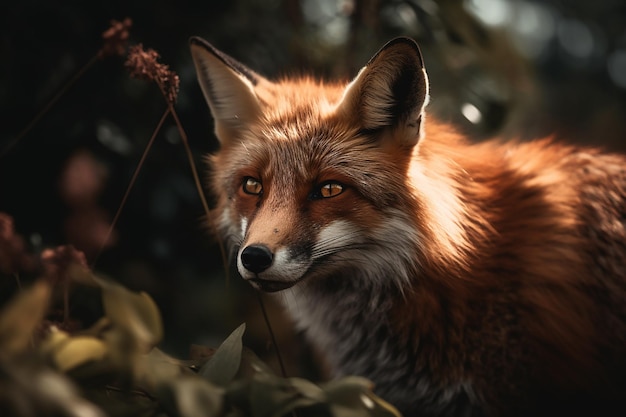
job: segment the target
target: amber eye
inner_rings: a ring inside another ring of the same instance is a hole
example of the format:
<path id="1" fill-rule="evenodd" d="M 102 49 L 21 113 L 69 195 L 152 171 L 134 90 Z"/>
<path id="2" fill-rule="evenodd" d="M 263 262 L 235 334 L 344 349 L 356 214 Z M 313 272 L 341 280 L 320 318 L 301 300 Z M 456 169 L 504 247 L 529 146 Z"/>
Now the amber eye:
<path id="1" fill-rule="evenodd" d="M 334 197 L 340 194 L 344 191 L 344 186 L 339 183 L 330 181 L 322 184 L 314 194 L 313 192 L 313 198 L 329 198 Z"/>
<path id="2" fill-rule="evenodd" d="M 263 192 L 263 187 L 260 181 L 251 177 L 246 177 L 243 181 L 243 185 L 242 187 L 243 191 L 247 194 L 255 195 L 259 195 Z"/>

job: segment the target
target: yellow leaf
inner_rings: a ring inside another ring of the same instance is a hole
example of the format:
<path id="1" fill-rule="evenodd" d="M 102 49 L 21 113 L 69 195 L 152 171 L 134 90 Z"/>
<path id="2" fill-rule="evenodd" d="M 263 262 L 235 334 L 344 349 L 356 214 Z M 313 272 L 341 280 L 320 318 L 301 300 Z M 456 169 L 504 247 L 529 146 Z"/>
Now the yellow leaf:
<path id="1" fill-rule="evenodd" d="M 92 361 L 96 361 L 104 359 L 108 351 L 106 344 L 101 340 L 97 338 L 89 336 L 79 336 L 71 338 L 64 343 L 63 342 L 54 353 L 54 360 L 59 370 L 66 372 L 78 366 Z"/>
<path id="2" fill-rule="evenodd" d="M 161 341 L 163 334 L 163 329 L 162 322 L 159 310 L 156 304 L 150 296 L 144 292 L 133 292 L 116 283 L 107 280 L 97 279 L 97 282 L 101 284 L 103 295 L 103 303 L 106 314 L 113 324 L 129 330 L 131 335 L 135 337 L 146 352 Z"/>
<path id="3" fill-rule="evenodd" d="M 70 337 L 68 333 L 64 331 L 60 330 L 54 325 L 50 330 L 50 334 L 43 340 L 41 344 L 40 351 L 45 355 L 49 355 L 53 353 L 61 344 L 67 341 Z"/>
<path id="4" fill-rule="evenodd" d="M 47 311 L 50 298 L 51 289 L 49 284 L 45 281 L 38 281 L 30 287 L 17 294 L 5 307 L 0 314 L 0 352 L 9 355 L 17 354 L 27 348 L 30 342 L 34 331 L 41 322 Z"/>

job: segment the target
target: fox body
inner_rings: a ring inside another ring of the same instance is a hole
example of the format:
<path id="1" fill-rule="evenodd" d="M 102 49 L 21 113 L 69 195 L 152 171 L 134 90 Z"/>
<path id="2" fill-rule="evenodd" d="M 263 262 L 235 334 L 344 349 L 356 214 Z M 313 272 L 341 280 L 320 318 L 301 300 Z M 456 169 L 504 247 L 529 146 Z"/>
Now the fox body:
<path id="1" fill-rule="evenodd" d="M 324 355 L 335 375 L 361 375 L 375 382 L 375 391 L 406 415 L 541 415 L 618 410 L 626 414 L 626 157 L 557 143 L 547 139 L 522 143 L 482 142 L 472 144 L 450 127 L 424 115 L 430 91 L 421 56 L 415 41 L 401 37 L 386 44 L 349 83 L 326 83 L 304 77 L 269 81 L 197 37 L 190 42 L 199 82 L 212 113 L 221 147 L 211 158 L 216 227 L 235 255 L 239 274 L 259 290 L 275 292 L 297 324 Z"/>

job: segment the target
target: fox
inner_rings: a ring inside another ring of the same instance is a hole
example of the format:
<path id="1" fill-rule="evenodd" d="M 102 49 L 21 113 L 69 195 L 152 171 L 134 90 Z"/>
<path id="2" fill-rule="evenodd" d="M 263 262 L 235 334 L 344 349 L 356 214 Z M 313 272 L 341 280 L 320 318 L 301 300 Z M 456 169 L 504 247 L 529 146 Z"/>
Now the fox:
<path id="1" fill-rule="evenodd" d="M 626 415 L 626 157 L 615 151 L 570 142 L 555 135 L 529 140 L 502 139 L 473 140 L 456 127 L 426 112 L 431 92 L 422 54 L 415 40 L 400 36 L 383 45 L 351 80 L 327 81 L 308 75 L 266 78 L 199 37 L 190 37 L 189 44 L 198 82 L 213 120 L 219 149 L 208 156 L 208 188 L 215 198 L 211 215 L 218 235 L 227 246 L 240 276 L 258 291 L 274 294 L 305 338 L 324 358 L 334 377 L 358 375 L 371 380 L 374 392 L 405 416 L 485 416 Z"/>

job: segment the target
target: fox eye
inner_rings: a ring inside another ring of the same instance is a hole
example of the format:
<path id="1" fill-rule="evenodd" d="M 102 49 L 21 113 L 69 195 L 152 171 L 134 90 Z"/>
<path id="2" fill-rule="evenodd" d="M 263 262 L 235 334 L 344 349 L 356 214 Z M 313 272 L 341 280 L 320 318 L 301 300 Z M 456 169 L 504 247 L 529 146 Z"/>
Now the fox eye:
<path id="1" fill-rule="evenodd" d="M 243 188 L 244 193 L 252 195 L 259 195 L 263 192 L 263 187 L 260 181 L 251 177 L 245 177 L 243 181 L 242 190 Z"/>
<path id="2" fill-rule="evenodd" d="M 340 194 L 344 191 L 344 186 L 337 182 L 331 181 L 324 183 L 313 193 L 312 198 L 329 198 L 334 197 Z"/>

